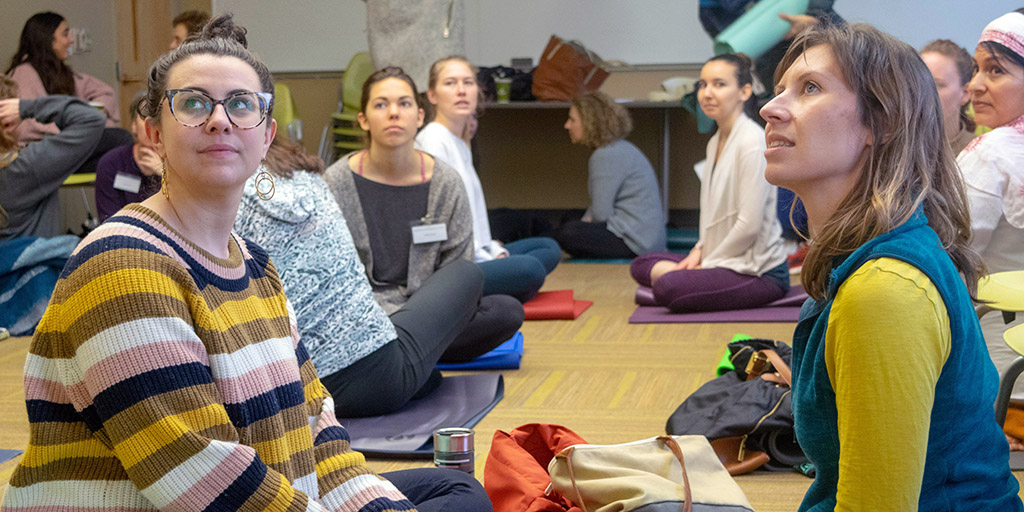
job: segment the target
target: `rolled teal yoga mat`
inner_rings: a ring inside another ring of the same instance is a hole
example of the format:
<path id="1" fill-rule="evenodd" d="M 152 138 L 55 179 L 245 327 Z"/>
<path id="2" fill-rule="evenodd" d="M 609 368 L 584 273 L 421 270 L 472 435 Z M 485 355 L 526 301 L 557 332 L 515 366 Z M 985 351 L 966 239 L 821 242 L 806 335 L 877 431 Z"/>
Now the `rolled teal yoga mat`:
<path id="1" fill-rule="evenodd" d="M 743 53 L 754 60 L 781 41 L 790 28 L 790 24 L 779 17 L 780 12 L 789 15 L 805 14 L 810 0 L 761 0 L 724 30 L 715 38 L 714 51 L 716 55 L 728 53 Z"/>

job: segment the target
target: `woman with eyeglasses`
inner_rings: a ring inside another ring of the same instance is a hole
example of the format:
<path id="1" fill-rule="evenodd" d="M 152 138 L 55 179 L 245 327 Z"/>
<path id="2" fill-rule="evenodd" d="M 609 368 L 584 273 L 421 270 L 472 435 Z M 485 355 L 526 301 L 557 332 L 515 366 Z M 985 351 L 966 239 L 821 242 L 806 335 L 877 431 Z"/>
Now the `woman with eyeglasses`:
<path id="1" fill-rule="evenodd" d="M 323 386 L 296 331 L 294 313 L 285 298 L 275 267 L 263 249 L 230 232 L 246 180 L 252 179 L 276 132 L 271 116 L 273 81 L 267 67 L 246 49 L 245 31 L 226 14 L 209 22 L 201 36 L 160 57 L 149 71 L 147 131 L 165 164 L 163 191 L 138 204 L 128 205 L 90 234 L 69 261 L 31 346 L 24 376 L 31 435 L 26 454 L 14 473 L 2 502 L 3 510 L 359 510 L 412 510 L 415 504 L 444 504 L 458 510 L 491 510 L 480 485 L 468 475 L 450 470 L 424 469 L 395 472 L 387 480 L 367 469 L 363 456 L 350 450 L 347 433 L 335 418 L 334 402 Z M 269 176 L 259 176 L 261 195 L 270 199 L 274 191 Z"/>

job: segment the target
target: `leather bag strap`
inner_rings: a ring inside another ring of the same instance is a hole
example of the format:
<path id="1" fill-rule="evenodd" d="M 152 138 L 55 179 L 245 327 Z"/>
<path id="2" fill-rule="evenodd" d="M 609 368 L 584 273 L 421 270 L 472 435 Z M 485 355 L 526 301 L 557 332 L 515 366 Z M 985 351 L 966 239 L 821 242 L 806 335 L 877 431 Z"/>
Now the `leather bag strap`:
<path id="1" fill-rule="evenodd" d="M 681 449 L 674 437 L 666 435 L 663 435 L 656 438 L 665 444 L 671 450 L 678 460 L 681 466 L 682 479 L 682 483 L 684 490 L 684 501 L 681 512 L 692 512 L 692 495 L 683 454 Z"/>
<path id="2" fill-rule="evenodd" d="M 791 375 L 791 371 L 788 365 L 783 360 L 775 350 L 767 349 L 760 351 L 769 359 L 776 371 L 783 380 L 787 386 L 792 387 Z"/>

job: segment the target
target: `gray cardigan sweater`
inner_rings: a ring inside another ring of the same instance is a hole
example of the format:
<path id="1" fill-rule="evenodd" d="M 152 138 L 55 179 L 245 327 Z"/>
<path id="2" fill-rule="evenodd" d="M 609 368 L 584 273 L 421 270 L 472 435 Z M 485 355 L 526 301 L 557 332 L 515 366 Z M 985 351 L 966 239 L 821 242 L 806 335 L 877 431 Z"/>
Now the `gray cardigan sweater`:
<path id="1" fill-rule="evenodd" d="M 607 229 L 625 242 L 629 249 L 638 255 L 666 250 L 666 221 L 662 208 L 657 179 L 650 163 L 637 147 L 624 139 L 618 139 L 595 150 L 589 160 L 589 182 L 590 206 L 587 211 L 593 222 L 607 222 Z"/>
<path id="2" fill-rule="evenodd" d="M 427 211 L 432 223 L 446 223 L 447 240 L 422 244 L 413 244 L 407 249 L 397 247 L 393 250 L 408 250 L 409 258 L 407 282 L 406 286 L 376 281 L 373 277 L 373 258 L 362 207 L 353 177 L 353 171 L 348 165 L 350 154 L 338 160 L 325 171 L 324 176 L 336 200 L 341 208 L 359 256 L 378 302 L 388 314 L 398 310 L 434 271 L 455 260 L 462 259 L 473 261 L 473 243 L 472 220 L 464 187 L 460 178 L 452 168 L 438 159 L 434 159 L 434 167 L 428 196 Z M 410 229 L 407 225 L 400 229 Z"/>

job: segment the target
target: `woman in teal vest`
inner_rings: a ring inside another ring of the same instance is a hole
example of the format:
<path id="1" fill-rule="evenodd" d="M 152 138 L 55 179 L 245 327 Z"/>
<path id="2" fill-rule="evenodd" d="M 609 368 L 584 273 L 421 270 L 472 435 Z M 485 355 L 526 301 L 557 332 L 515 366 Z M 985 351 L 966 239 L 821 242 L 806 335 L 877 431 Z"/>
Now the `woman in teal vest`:
<path id="1" fill-rule="evenodd" d="M 793 340 L 793 407 L 798 441 L 818 471 L 799 511 L 867 510 L 934 511 L 969 510 L 1022 511 L 1017 482 L 1008 469 L 1008 445 L 993 415 L 998 377 L 987 353 L 971 301 L 980 271 L 980 257 L 969 248 L 970 224 L 963 182 L 945 139 L 940 104 L 929 71 L 912 47 L 865 25 L 810 30 L 796 40 L 777 69 L 775 98 L 760 111 L 767 122 L 766 177 L 770 183 L 793 190 L 807 208 L 811 241 L 801 278 L 811 298 L 804 304 Z"/>

